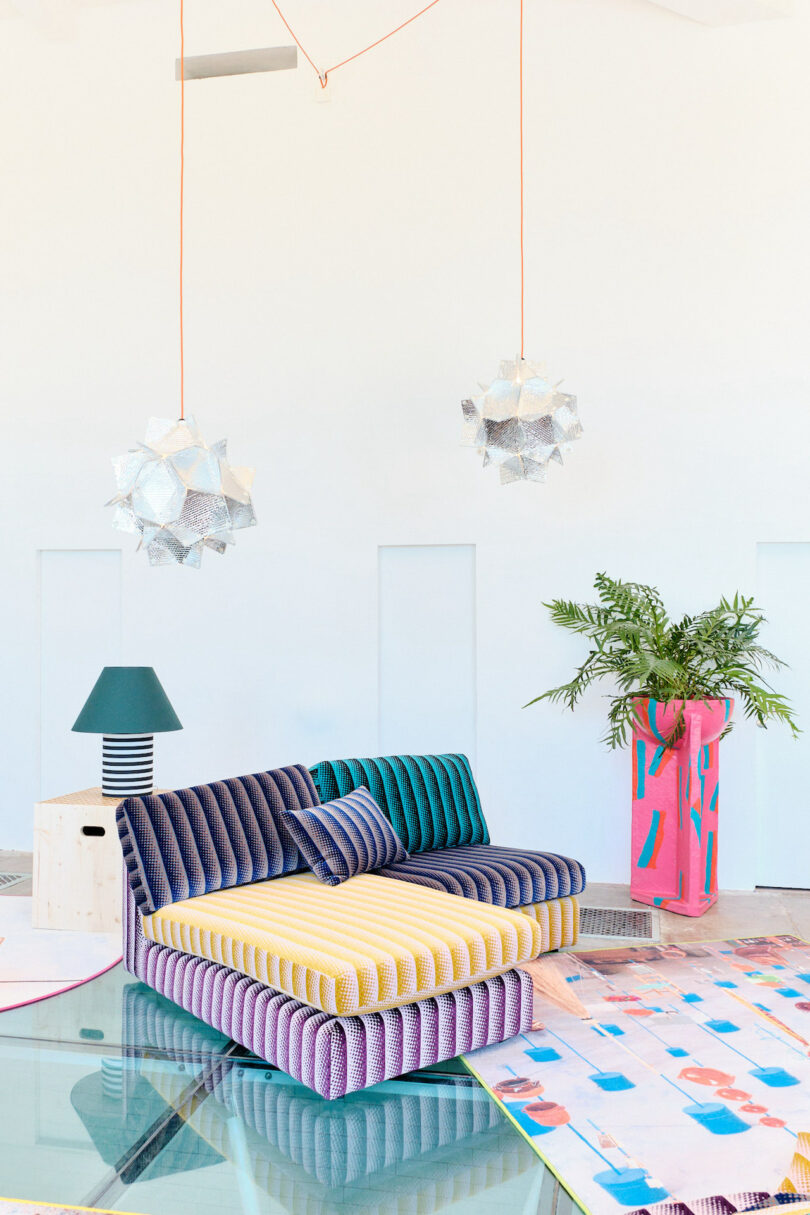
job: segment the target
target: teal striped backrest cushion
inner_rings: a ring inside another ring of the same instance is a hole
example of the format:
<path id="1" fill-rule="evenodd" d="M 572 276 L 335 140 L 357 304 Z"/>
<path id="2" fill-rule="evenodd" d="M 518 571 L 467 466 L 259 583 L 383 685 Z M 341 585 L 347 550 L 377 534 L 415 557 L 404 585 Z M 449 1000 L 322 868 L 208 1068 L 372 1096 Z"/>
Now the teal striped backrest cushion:
<path id="1" fill-rule="evenodd" d="M 403 755 L 373 758 L 356 758 L 320 762 L 310 770 L 322 804 L 337 799 L 365 785 L 386 814 L 409 853 L 433 850 L 477 843 L 489 843 L 489 836 L 469 762 L 463 754 Z"/>

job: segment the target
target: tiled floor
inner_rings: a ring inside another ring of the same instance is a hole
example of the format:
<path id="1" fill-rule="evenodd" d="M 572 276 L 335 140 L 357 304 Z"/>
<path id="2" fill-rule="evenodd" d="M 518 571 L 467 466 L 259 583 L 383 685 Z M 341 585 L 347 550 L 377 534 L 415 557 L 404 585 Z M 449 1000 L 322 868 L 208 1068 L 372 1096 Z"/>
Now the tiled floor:
<path id="1" fill-rule="evenodd" d="M 21 873 L 32 874 L 32 853 L 12 851 L 0 851 L 0 872 Z M 14 896 L 24 896 L 32 894 L 32 882 L 30 878 L 5 890 L 0 890 L 0 897 L 5 895 Z"/>
<path id="2" fill-rule="evenodd" d="M 722 892 L 714 906 L 701 918 L 692 918 L 664 911 L 660 912 L 661 937 L 666 941 L 705 941 L 753 935 L 777 935 L 790 934 L 810 940 L 810 891 L 803 891 L 760 888 L 752 892 Z M 589 883 L 581 902 L 592 907 L 615 907 L 638 909 L 642 905 L 632 902 L 627 886 Z M 599 938 L 581 939 L 578 949 Z"/>

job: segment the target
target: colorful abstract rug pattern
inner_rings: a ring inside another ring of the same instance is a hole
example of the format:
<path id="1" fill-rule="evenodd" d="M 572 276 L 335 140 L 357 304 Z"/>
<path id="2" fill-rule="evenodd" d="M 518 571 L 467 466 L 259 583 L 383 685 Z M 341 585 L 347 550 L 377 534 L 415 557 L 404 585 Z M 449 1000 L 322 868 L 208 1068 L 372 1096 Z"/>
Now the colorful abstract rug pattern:
<path id="1" fill-rule="evenodd" d="M 789 935 L 681 945 L 651 945 L 548 956 L 522 967 L 532 974 L 535 992 L 533 1032 L 467 1055 L 465 1061 L 579 1203 L 593 1215 L 721 1215 L 778 1207 L 806 1210 L 810 1197 L 810 944 Z"/>

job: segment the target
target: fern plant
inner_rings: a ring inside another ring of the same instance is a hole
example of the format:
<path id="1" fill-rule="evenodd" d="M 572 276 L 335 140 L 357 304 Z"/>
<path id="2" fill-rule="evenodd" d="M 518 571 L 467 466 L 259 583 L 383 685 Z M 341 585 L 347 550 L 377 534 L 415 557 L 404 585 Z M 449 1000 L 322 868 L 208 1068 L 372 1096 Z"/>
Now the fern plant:
<path id="1" fill-rule="evenodd" d="M 694 616 L 686 615 L 672 622 L 656 589 L 644 584 L 615 580 L 600 572 L 594 581 L 599 602 L 590 605 L 557 599 L 546 605 L 554 623 L 588 638 L 590 651 L 569 682 L 538 695 L 529 704 L 547 700 L 573 709 L 587 688 L 602 678 L 612 679 L 619 690 L 611 697 L 605 741 L 611 749 L 626 745 L 634 723 L 633 701 L 649 697 L 661 702 L 720 699 L 733 694 L 746 714 L 764 728 L 770 720 L 783 721 L 796 735 L 800 732 L 790 702 L 771 687 L 762 674 L 765 669 L 783 669 L 786 664 L 757 642 L 765 618 L 752 599 L 736 593 L 733 600 L 721 599 L 717 606 Z M 676 743 L 680 733 L 677 723 L 668 745 Z"/>

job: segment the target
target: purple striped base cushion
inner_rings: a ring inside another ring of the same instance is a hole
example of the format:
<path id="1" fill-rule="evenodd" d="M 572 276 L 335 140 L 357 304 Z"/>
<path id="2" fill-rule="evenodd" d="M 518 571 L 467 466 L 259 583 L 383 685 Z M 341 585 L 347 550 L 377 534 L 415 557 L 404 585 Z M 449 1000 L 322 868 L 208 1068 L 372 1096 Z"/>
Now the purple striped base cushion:
<path id="1" fill-rule="evenodd" d="M 462 989 L 381 1012 L 342 1018 L 317 1010 L 227 967 L 145 940 L 129 884 L 125 885 L 124 967 L 164 996 L 330 1100 L 388 1079 L 512 1037 L 530 1028 L 532 1017 L 532 983 L 529 974 L 517 969 Z"/>

